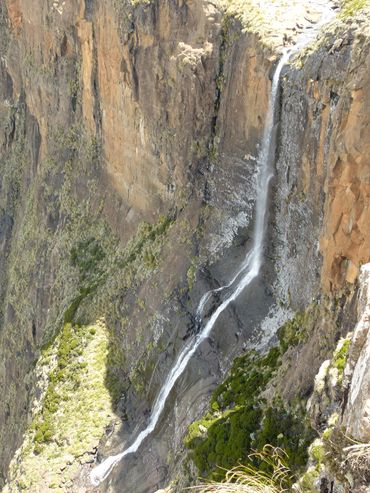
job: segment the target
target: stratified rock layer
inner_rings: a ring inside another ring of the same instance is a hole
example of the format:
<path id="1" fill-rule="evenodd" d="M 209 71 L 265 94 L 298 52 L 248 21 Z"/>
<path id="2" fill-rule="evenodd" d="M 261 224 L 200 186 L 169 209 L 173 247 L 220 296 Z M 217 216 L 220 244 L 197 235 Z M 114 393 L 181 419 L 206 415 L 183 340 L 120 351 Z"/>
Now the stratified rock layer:
<path id="1" fill-rule="evenodd" d="M 91 322 L 106 317 L 115 389 L 122 427 L 103 439 L 99 454 L 106 455 L 120 448 L 146 420 L 152 401 L 179 350 L 196 329 L 195 310 L 203 291 L 229 281 L 250 244 L 255 196 L 256 163 L 278 47 L 304 26 L 258 36 L 259 19 L 248 14 L 249 28 L 204 0 L 71 2 L 8 0 L 0 5 L 0 384 L 3 393 L 0 403 L 0 442 L 0 465 L 3 477 L 32 415 L 32 394 L 37 387 L 35 368 L 42 346 L 51 342 L 67 321 Z M 161 487 L 178 472 L 184 434 L 191 420 L 205 408 L 210 391 L 230 366 L 231 360 L 258 335 L 266 340 L 295 311 L 325 293 L 336 297 L 348 284 L 355 287 L 361 265 L 370 260 L 369 195 L 369 45 L 368 18 L 365 13 L 354 20 L 336 22 L 317 43 L 291 63 L 284 76 L 281 99 L 280 125 L 277 129 L 277 172 L 271 204 L 266 262 L 261 280 L 218 320 L 213 333 L 179 383 L 152 441 L 130 462 L 116 468 L 109 486 L 103 485 L 101 491 L 149 492 Z M 355 320 L 335 331 L 341 317 L 328 317 L 327 324 L 317 330 L 294 376 L 287 378 L 283 393 L 300 387 L 307 373 L 313 376 L 338 337 L 354 327 Z M 320 352 L 318 340 L 328 327 L 328 348 Z M 73 478 L 86 489 L 87 466 Z"/>

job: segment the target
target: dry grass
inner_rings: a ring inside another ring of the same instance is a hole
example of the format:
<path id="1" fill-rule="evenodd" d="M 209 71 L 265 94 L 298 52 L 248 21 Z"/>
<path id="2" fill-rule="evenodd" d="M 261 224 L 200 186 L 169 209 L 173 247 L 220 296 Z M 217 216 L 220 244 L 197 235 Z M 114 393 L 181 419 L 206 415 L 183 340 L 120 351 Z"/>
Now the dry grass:
<path id="1" fill-rule="evenodd" d="M 220 483 L 216 482 L 203 483 L 203 484 L 190 488 L 190 490 L 200 493 L 282 493 L 286 491 L 292 479 L 291 473 L 286 464 L 286 454 L 281 449 L 266 445 L 262 451 L 250 455 L 249 457 L 257 459 L 266 465 L 269 465 L 272 471 L 271 473 L 264 472 L 253 466 L 239 466 L 234 468 L 227 472 L 225 480 Z"/>
<path id="2" fill-rule="evenodd" d="M 364 480 L 370 480 L 370 443 L 365 444 L 357 444 L 347 447 L 343 449 L 346 455 L 345 463 L 349 468 L 351 470 L 360 476 Z"/>

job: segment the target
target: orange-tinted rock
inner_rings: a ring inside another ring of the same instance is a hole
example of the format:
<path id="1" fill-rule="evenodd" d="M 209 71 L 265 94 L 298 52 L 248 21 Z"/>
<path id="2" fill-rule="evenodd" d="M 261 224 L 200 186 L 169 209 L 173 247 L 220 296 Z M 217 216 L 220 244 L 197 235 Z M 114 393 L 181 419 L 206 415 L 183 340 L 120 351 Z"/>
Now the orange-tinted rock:
<path id="1" fill-rule="evenodd" d="M 364 70 L 359 71 L 354 81 L 344 89 L 335 112 L 335 120 L 330 151 L 328 159 L 329 168 L 325 185 L 327 193 L 324 216 L 323 233 L 321 240 L 321 249 L 323 257 L 322 282 L 325 288 L 335 289 L 341 287 L 345 281 L 352 283 L 356 280 L 360 265 L 370 261 L 370 102 L 367 95 L 370 82 L 367 76 L 370 70 L 370 61 L 369 56 L 365 61 Z M 360 87 L 356 90 L 350 90 L 354 86 Z"/>
<path id="2" fill-rule="evenodd" d="M 21 0 L 9 0 L 7 4 L 9 18 L 11 23 L 12 28 L 16 31 L 21 27 L 22 23 L 22 13 L 20 4 Z"/>

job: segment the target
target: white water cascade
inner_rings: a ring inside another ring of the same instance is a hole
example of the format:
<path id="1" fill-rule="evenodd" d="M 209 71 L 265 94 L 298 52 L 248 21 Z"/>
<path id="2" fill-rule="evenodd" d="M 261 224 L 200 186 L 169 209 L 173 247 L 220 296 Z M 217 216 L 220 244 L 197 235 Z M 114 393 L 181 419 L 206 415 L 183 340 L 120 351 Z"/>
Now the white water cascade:
<path id="1" fill-rule="evenodd" d="M 181 375 L 200 344 L 209 336 L 214 325 L 219 316 L 258 275 L 261 267 L 268 197 L 269 183 L 273 176 L 271 161 L 272 148 L 273 123 L 280 76 L 281 71 L 290 56 L 290 51 L 286 51 L 281 58 L 274 74 L 268 112 L 266 120 L 260 156 L 258 160 L 259 173 L 257 190 L 256 211 L 253 246 L 251 250 L 247 255 L 240 268 L 229 284 L 208 292 L 200 300 L 197 311 L 198 317 L 213 293 L 225 291 L 227 289 L 231 291 L 228 297 L 219 305 L 205 325 L 195 337 L 185 345 L 167 377 L 156 399 L 148 425 L 144 430 L 140 432 L 133 444 L 121 453 L 109 457 L 92 470 L 90 478 L 93 484 L 97 485 L 107 477 L 114 466 L 126 456 L 136 452 L 146 437 L 153 432 L 165 405 L 167 399 L 177 380 Z"/>
<path id="2" fill-rule="evenodd" d="M 323 22 L 323 21 L 298 41 L 295 46 L 284 51 L 275 71 L 273 78 L 268 111 L 266 119 L 260 154 L 258 158 L 257 196 L 256 203 L 254 232 L 252 248 L 248 253 L 238 271 L 230 282 L 226 285 L 206 293 L 200 300 L 197 311 L 197 318 L 201 319 L 203 310 L 213 293 L 219 292 L 225 294 L 224 299 L 198 333 L 185 345 L 174 364 L 156 398 L 147 427 L 139 433 L 133 444 L 119 454 L 108 457 L 100 464 L 93 469 L 90 475 L 90 479 L 93 485 L 98 485 L 106 479 L 116 464 L 128 455 L 134 453 L 138 450 L 145 438 L 153 432 L 163 411 L 168 397 L 176 382 L 184 371 L 189 361 L 201 344 L 210 334 L 219 316 L 259 274 L 263 259 L 263 252 L 268 204 L 269 185 L 273 175 L 273 159 L 274 155 L 273 142 L 275 108 L 278 97 L 279 84 L 281 71 L 291 55 L 311 40 Z"/>

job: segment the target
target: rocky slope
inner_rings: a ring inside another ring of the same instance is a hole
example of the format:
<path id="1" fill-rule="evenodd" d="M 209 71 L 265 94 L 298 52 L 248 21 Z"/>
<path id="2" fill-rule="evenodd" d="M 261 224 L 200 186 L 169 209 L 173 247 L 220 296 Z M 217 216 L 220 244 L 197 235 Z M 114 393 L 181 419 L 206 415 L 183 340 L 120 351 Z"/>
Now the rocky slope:
<path id="1" fill-rule="evenodd" d="M 317 20 L 312 4 L 303 12 L 299 1 L 287 20 L 279 2 L 274 2 L 275 28 L 248 2 L 217 3 L 197 0 L 34 2 L 8 0 L 0 5 L 0 277 L 0 380 L 3 393 L 0 406 L 1 475 L 6 491 L 90 491 L 90 464 L 122 449 L 145 424 L 155 396 L 180 349 L 197 328 L 194 311 L 203 292 L 230 280 L 250 244 L 255 198 L 256 159 L 268 103 L 270 80 L 282 45 Z M 277 143 L 276 177 L 271 202 L 265 267 L 259 281 L 219 318 L 211 338 L 204 343 L 172 393 L 158 428 L 138 453 L 119 465 L 99 491 L 152 492 L 176 479 L 183 486 L 196 478 L 197 471 L 184 472 L 184 437 L 191 422 L 207 409 L 210 394 L 231 366 L 233 358 L 249 347 L 264 348 L 278 328 L 298 311 L 309 311 L 314 300 L 320 309 L 297 328 L 309 335 L 289 346 L 263 392 L 271 403 L 277 396 L 289 402 L 310 397 L 313 426 L 322 434 L 335 407 L 344 405 L 343 421 L 351 437 L 368 443 L 366 326 L 359 276 L 361 266 L 370 261 L 369 64 L 369 11 L 365 10 L 350 16 L 339 16 L 314 44 L 292 60 L 283 77 Z M 356 330 L 343 381 L 349 388 L 355 367 L 351 390 L 331 392 L 324 411 L 313 380 L 324 360 L 331 360 L 339 339 Z M 327 465 L 313 465 L 323 481 L 340 481 L 340 487 L 349 488 Z"/>

